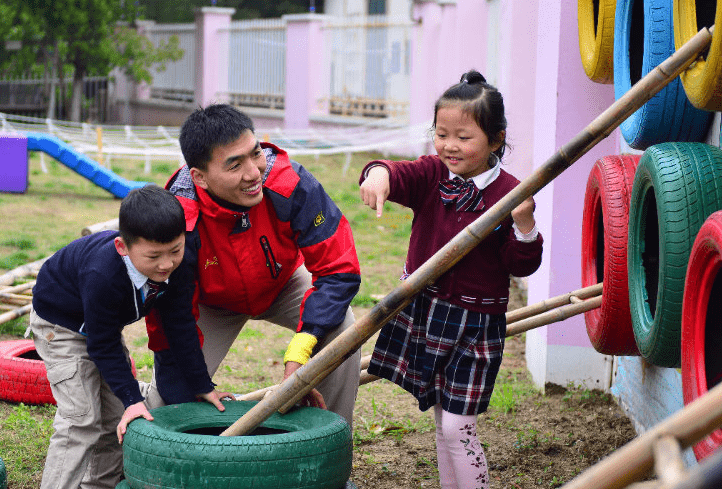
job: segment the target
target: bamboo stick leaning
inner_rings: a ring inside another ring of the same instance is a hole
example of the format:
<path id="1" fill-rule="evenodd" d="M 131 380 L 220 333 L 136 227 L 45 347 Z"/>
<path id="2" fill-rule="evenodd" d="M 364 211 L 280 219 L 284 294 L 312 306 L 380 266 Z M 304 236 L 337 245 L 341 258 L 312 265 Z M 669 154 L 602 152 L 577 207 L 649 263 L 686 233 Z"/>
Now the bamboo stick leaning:
<path id="1" fill-rule="evenodd" d="M 510 337 L 534 328 L 550 324 L 587 311 L 600 306 L 603 283 L 594 285 L 552 298 L 506 313 L 507 325 L 514 324 L 506 329 L 506 337 Z M 372 355 L 368 355 L 361 358 L 360 365 L 360 373 L 359 386 L 378 380 L 380 378 L 366 372 Z M 237 400 L 260 400 L 279 385 L 273 385 L 237 397 Z M 568 307 L 575 300 L 579 302 Z"/>
<path id="2" fill-rule="evenodd" d="M 450 241 L 417 270 L 386 296 L 366 315 L 355 322 L 353 326 L 337 337 L 302 367 L 289 376 L 282 384 L 223 432 L 220 436 L 237 436 L 249 433 L 279 409 L 283 411 L 302 399 L 312 388 L 356 350 L 384 324 L 408 304 L 412 297 L 454 265 L 483 239 L 525 199 L 535 194 L 559 175 L 610 133 L 654 95 L 687 68 L 711 42 L 710 30 L 704 28 L 677 51 L 640 80 L 624 95 L 615 102 L 568 143 L 563 146 L 541 167 L 536 170 L 509 193 Z"/>

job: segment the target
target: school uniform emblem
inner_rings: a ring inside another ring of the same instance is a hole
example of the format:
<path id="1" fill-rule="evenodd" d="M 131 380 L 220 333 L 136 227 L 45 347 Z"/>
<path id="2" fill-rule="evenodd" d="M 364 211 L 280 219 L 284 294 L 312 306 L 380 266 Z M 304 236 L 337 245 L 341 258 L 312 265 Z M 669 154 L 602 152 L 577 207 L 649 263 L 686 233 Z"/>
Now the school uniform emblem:
<path id="1" fill-rule="evenodd" d="M 325 218 L 322 213 L 323 212 L 319 212 L 317 216 L 314 219 L 314 225 L 317 227 L 325 222 Z"/>

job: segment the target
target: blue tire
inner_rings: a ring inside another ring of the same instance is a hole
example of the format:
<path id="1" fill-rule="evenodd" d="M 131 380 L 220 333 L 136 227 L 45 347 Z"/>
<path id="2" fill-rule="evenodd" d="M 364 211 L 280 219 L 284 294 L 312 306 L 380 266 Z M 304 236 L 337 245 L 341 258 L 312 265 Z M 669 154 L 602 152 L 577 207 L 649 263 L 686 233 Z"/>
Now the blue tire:
<path id="1" fill-rule="evenodd" d="M 672 0 L 618 0 L 615 14 L 614 75 L 615 98 L 619 99 L 638 81 L 675 52 Z M 665 142 L 704 142 L 712 119 L 712 113 L 694 108 L 689 101 L 680 81 L 677 77 L 621 124 L 621 133 L 631 148 L 643 150 L 654 144 Z"/>

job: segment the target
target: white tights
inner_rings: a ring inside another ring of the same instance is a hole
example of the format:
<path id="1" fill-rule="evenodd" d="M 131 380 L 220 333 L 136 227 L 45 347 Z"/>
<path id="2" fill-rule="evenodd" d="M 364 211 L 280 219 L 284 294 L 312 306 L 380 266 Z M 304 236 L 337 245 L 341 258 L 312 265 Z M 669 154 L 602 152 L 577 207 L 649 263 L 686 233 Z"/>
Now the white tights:
<path id="1" fill-rule="evenodd" d="M 476 428 L 476 415 L 456 415 L 443 410 L 440 404 L 435 404 L 434 409 L 436 428 L 436 439 L 438 466 L 442 489 L 489 489 L 489 478 L 486 459 L 481 445 L 477 437 Z"/>

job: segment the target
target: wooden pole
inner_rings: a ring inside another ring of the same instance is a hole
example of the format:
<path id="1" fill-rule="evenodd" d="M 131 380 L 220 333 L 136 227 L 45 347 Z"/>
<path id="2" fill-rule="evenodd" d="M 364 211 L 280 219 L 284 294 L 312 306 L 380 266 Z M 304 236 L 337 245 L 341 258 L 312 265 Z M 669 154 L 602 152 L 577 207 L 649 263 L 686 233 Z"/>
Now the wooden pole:
<path id="1" fill-rule="evenodd" d="M 6 303 L 20 305 L 24 305 L 32 301 L 33 297 L 28 295 L 24 295 L 5 293 L 4 291 L 0 291 L 0 302 L 4 302 Z"/>
<path id="2" fill-rule="evenodd" d="M 597 296 L 579 302 L 559 307 L 533 317 L 518 321 L 507 327 L 506 337 L 510 337 L 541 326 L 561 321 L 578 314 L 600 307 L 603 296 Z"/>
<path id="3" fill-rule="evenodd" d="M 392 317 L 405 307 L 417 293 L 430 284 L 454 265 L 487 236 L 510 214 L 512 210 L 552 181 L 600 141 L 605 138 L 628 117 L 689 66 L 711 42 L 710 30 L 704 28 L 678 50 L 635 84 L 630 90 L 615 102 L 545 163 L 475 221 L 463 230 L 383 299 L 366 315 L 332 341 L 306 364 L 291 375 L 277 388 L 221 434 L 221 436 L 240 436 L 252 431 L 280 408 L 294 404 L 304 397 L 327 374 L 332 371 L 357 349 Z"/>
<path id="4" fill-rule="evenodd" d="M 29 304 L 13 310 L 2 314 L 0 314 L 0 324 L 7 322 L 22 316 L 30 313 L 32 306 L 33 305 Z"/>
<path id="5" fill-rule="evenodd" d="M 601 295 L 603 291 L 603 283 L 599 283 L 594 285 L 551 298 L 545 300 L 540 302 L 511 311 L 506 314 L 507 325 L 514 323 L 561 306 L 568 304 L 572 301 L 571 297 L 576 297 L 580 299 L 586 299 Z"/>
<path id="6" fill-rule="evenodd" d="M 8 286 L 13 284 L 16 279 L 29 276 L 37 272 L 42 265 L 49 257 L 45 257 L 45 258 L 26 264 L 0 275 L 0 285 L 4 285 Z"/>
<path id="7" fill-rule="evenodd" d="M 0 293 L 12 293 L 23 292 L 27 291 L 33 288 L 36 282 L 35 280 L 14 286 L 0 288 Z"/>
<path id="8" fill-rule="evenodd" d="M 548 299 L 532 305 L 517 309 L 506 314 L 508 324 L 510 320 L 515 323 L 511 327 L 507 327 L 506 337 L 510 337 L 532 329 L 565 319 L 574 315 L 579 314 L 600 306 L 602 297 L 598 295 L 602 290 L 602 283 Z M 366 372 L 372 355 L 361 357 L 359 386 L 378 380 L 379 378 Z M 267 387 L 238 397 L 237 400 L 260 400 L 270 391 L 278 387 L 278 385 Z M 568 303 L 580 296 L 589 298 L 574 304 Z M 530 311 L 538 315 L 534 317 L 529 317 Z M 283 408 L 278 411 L 283 412 Z"/>
<path id="9" fill-rule="evenodd" d="M 107 230 L 119 230 L 119 222 L 118 218 L 117 218 L 106 221 L 90 225 L 86 227 L 81 230 L 81 236 L 86 236 L 100 231 Z"/>

